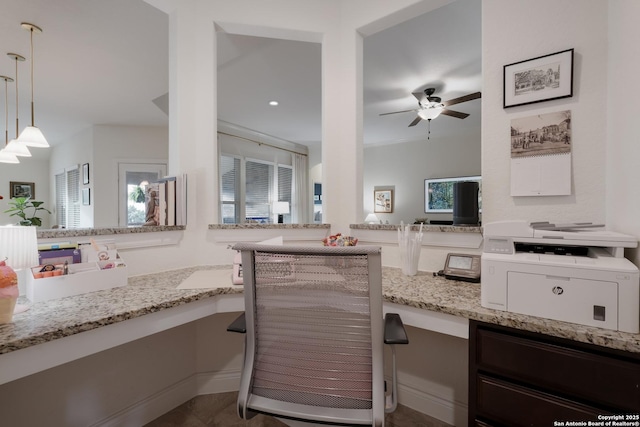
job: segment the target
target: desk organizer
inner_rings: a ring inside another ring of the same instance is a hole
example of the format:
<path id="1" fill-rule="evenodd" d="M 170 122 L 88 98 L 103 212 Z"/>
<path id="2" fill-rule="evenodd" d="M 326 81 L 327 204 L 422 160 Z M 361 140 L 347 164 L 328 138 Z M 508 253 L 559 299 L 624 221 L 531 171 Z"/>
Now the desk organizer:
<path id="1" fill-rule="evenodd" d="M 116 256 L 116 260 L 109 260 L 72 264 L 68 265 L 68 274 L 49 277 L 35 278 L 34 274 L 40 273 L 41 266 L 31 268 L 31 274 L 27 274 L 26 295 L 31 302 L 38 302 L 113 288 L 127 285 L 128 275 L 127 266 L 120 257 Z"/>

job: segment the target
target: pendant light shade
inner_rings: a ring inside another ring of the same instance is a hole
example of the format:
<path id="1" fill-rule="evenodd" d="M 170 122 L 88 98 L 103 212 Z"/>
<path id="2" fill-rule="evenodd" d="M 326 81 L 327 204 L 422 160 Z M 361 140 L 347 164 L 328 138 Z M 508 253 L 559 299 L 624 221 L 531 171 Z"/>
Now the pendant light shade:
<path id="1" fill-rule="evenodd" d="M 19 157 L 31 157 L 32 155 L 27 146 L 19 143 L 17 139 L 13 139 L 5 146 L 4 151 Z"/>
<path id="2" fill-rule="evenodd" d="M 19 159 L 15 155 L 10 153 L 6 153 L 4 150 L 0 150 L 0 163 L 5 163 L 16 164 L 20 163 Z"/>
<path id="3" fill-rule="evenodd" d="M 7 143 L 8 139 L 8 90 L 7 83 L 14 80 L 7 77 L 3 77 L 5 81 L 5 146 L 2 151 L 20 157 L 30 157 L 32 156 L 29 150 L 25 145 L 18 143 L 16 139 L 14 139 Z M 16 137 L 17 139 L 19 126 L 17 121 L 18 113 L 18 78 L 17 71 L 18 55 L 11 54 L 16 60 L 16 132 Z"/>
<path id="4" fill-rule="evenodd" d="M 48 143 L 43 134 L 38 127 L 32 126 L 27 126 L 22 132 L 19 137 L 16 141 L 22 144 L 26 147 L 44 148 L 48 148 L 50 147 Z"/>
<path id="5" fill-rule="evenodd" d="M 30 31 L 31 59 L 31 125 L 25 128 L 18 138 L 18 142 L 24 145 L 33 147 L 44 148 L 48 148 L 49 144 L 40 130 L 35 126 L 34 119 L 34 60 L 33 37 L 34 32 L 41 33 L 42 29 L 34 24 L 26 23 L 22 23 L 21 27 Z"/>

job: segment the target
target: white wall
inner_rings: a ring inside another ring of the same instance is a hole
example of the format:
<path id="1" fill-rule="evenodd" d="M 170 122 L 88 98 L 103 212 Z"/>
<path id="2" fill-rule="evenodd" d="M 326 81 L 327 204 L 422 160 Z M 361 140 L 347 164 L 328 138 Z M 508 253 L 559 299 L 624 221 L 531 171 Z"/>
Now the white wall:
<path id="1" fill-rule="evenodd" d="M 618 0 L 609 2 L 608 31 L 609 48 L 608 55 L 608 69 L 607 120 L 608 124 L 606 178 L 606 220 L 613 230 L 631 234 L 640 239 L 640 170 L 639 166 L 640 152 L 640 140 L 636 121 L 640 114 L 640 82 L 637 71 L 640 66 L 640 46 L 637 42 L 640 38 L 640 28 L 637 24 L 637 19 L 640 15 L 640 2 L 633 0 Z M 640 250 L 627 250 L 627 255 L 636 265 L 640 265 Z"/>
<path id="2" fill-rule="evenodd" d="M 605 159 L 607 143 L 607 116 L 606 111 L 607 89 L 607 48 L 608 28 L 606 19 L 608 2 L 600 0 L 551 0 L 529 1 L 489 0 L 482 3 L 482 57 L 483 67 L 482 130 L 483 222 L 512 219 L 561 221 L 565 222 L 576 221 L 600 223 L 605 222 Z M 514 118 L 571 109 L 572 115 L 572 192 L 571 196 L 533 197 L 510 197 L 510 121 Z M 574 96 L 570 98 L 505 109 L 502 103 L 504 65 L 564 50 L 575 48 L 574 67 Z"/>
<path id="3" fill-rule="evenodd" d="M 363 182 L 364 186 L 363 203 L 365 215 L 373 211 L 373 192 L 377 187 L 394 186 L 394 202 L 393 213 L 376 213 L 377 217 L 384 222 L 388 221 L 390 224 L 413 223 L 416 218 L 443 219 L 452 220 L 452 214 L 425 214 L 424 179 L 481 175 L 481 159 L 480 128 L 477 133 L 434 138 L 428 140 L 400 143 L 381 146 L 365 147 L 364 151 Z M 364 222 L 364 217 L 355 222 Z"/>
<path id="4" fill-rule="evenodd" d="M 88 163 L 92 166 L 92 160 L 94 155 L 93 146 L 94 130 L 89 127 L 68 138 L 68 140 L 61 144 L 57 144 L 51 148 L 51 155 L 48 169 L 49 173 L 48 179 L 51 198 L 52 202 L 55 202 L 55 175 L 62 172 L 67 168 L 75 166 L 81 168 L 83 164 Z M 89 227 L 93 226 L 92 218 L 93 216 L 93 202 L 90 206 L 80 205 L 80 227 Z M 51 216 L 51 225 L 55 225 L 55 213 L 56 205 Z M 82 184 L 82 171 L 80 168 L 80 181 Z"/>
<path id="5" fill-rule="evenodd" d="M 3 211 L 9 209 L 10 193 L 10 181 L 23 182 L 33 182 L 35 185 L 35 197 L 33 200 L 45 202 L 42 206 L 52 211 L 53 205 L 49 193 L 48 163 L 48 159 L 25 158 L 21 156 L 19 164 L 12 164 L 4 163 L 0 164 L 0 194 L 3 198 L 0 202 L 0 225 L 15 224 L 21 219 L 16 216 L 10 216 Z M 37 216 L 41 218 L 43 222 L 43 228 L 49 228 L 49 216 L 46 212 L 40 211 Z M 33 209 L 29 209 L 26 214 L 30 215 Z M 31 151 L 43 149 L 32 148 Z"/>
<path id="6" fill-rule="evenodd" d="M 127 126 L 95 125 L 93 131 L 93 160 L 90 165 L 92 179 L 88 187 L 91 188 L 94 223 L 93 227 L 112 227 L 118 225 L 118 162 L 135 163 L 167 163 L 168 155 L 168 131 L 167 127 L 147 126 Z"/>
<path id="7" fill-rule="evenodd" d="M 89 163 L 89 184 L 85 185 L 81 183 L 81 188 L 89 188 L 91 192 L 91 205 L 81 205 L 80 215 L 81 219 L 80 227 L 113 227 L 118 225 L 118 162 L 153 163 L 168 163 L 168 131 L 167 127 L 147 126 L 94 125 L 73 136 L 65 143 L 56 145 L 52 148 L 48 179 L 51 197 L 55 194 L 54 175 L 65 168 L 75 165 L 81 168 L 84 163 Z M 82 169 L 80 175 L 82 181 Z"/>

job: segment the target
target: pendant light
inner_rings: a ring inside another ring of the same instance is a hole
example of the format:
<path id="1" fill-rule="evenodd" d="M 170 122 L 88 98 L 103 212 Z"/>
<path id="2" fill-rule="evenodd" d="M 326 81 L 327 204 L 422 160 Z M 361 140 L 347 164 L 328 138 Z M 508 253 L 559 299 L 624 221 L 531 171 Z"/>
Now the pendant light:
<path id="1" fill-rule="evenodd" d="M 34 64 L 33 41 L 33 32 L 42 33 L 42 29 L 39 27 L 33 24 L 23 22 L 21 24 L 22 28 L 30 31 L 31 51 L 31 126 L 27 126 L 22 132 L 17 141 L 27 146 L 43 148 L 48 148 L 49 144 L 40 130 L 40 129 L 35 126 L 34 121 Z"/>
<path id="2" fill-rule="evenodd" d="M 26 60 L 23 56 L 13 53 L 8 53 L 7 55 L 14 59 L 16 64 L 15 69 L 16 80 L 15 78 L 16 86 L 16 91 L 15 89 L 16 97 L 15 105 L 16 107 L 16 128 L 15 139 L 13 139 L 5 145 L 4 151 L 13 155 L 23 157 L 31 157 L 31 154 L 27 146 L 22 144 L 17 141 L 19 130 L 19 119 L 18 121 L 19 113 L 18 102 L 19 98 L 18 93 L 18 62 Z M 6 101 L 7 107 L 8 108 L 8 104 Z M 7 110 L 7 116 L 8 114 L 8 109 Z"/>
<path id="3" fill-rule="evenodd" d="M 15 81 L 11 78 L 6 76 L 0 76 L 0 79 L 4 80 L 5 84 L 5 145 L 8 141 L 8 82 L 12 82 Z M 4 147 L 0 152 L 0 163 L 19 163 L 19 159 L 15 155 L 5 152 Z"/>

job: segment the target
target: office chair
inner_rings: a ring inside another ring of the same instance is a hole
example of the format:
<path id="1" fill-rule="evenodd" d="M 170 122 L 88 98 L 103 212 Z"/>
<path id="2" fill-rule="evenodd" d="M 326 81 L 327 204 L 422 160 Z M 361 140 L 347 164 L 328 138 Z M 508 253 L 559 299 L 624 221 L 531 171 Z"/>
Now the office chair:
<path id="1" fill-rule="evenodd" d="M 229 326 L 228 331 L 245 333 L 244 363 L 238 397 L 238 415 L 246 420 L 261 412 L 278 418 L 335 425 L 355 425 L 384 426 L 384 413 L 394 411 L 397 404 L 397 386 L 395 374 L 395 349 L 392 345 L 392 387 L 388 397 L 385 392 L 383 357 L 383 344 L 408 344 L 408 338 L 398 314 L 386 314 L 383 327 L 382 302 L 381 249 L 373 246 L 337 247 L 267 246 L 256 244 L 237 244 L 234 249 L 241 251 L 244 283 L 245 312 Z"/>

